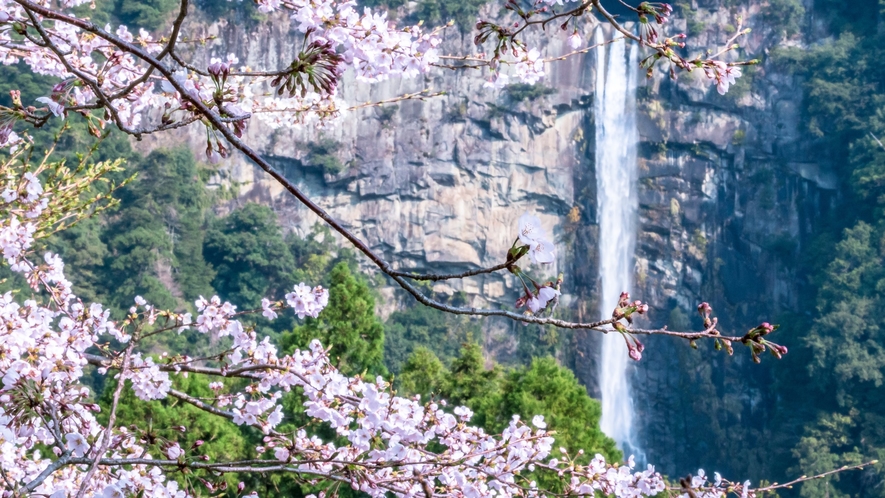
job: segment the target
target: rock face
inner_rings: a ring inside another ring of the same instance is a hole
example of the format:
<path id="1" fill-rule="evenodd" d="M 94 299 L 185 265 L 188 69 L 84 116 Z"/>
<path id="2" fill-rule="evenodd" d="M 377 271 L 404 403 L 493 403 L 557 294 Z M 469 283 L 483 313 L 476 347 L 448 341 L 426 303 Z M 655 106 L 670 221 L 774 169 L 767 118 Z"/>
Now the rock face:
<path id="1" fill-rule="evenodd" d="M 358 83 L 348 74 L 341 86 L 343 100 L 350 104 L 379 101 L 422 90 L 445 91 L 446 95 L 347 112 L 340 120 L 324 128 L 275 129 L 254 118 L 246 138 L 312 198 L 398 268 L 450 272 L 495 265 L 503 261 L 516 236 L 517 218 L 526 211 L 534 211 L 555 235 L 580 196 L 592 195 L 593 184 L 582 181 L 587 165 L 585 158 L 593 88 L 592 53 L 551 65 L 546 83 L 555 93 L 518 100 L 504 92 L 484 88 L 483 74 L 474 71 L 440 71 L 416 80 L 392 80 L 379 84 Z M 219 36 L 218 44 L 194 56 L 194 61 L 233 52 L 251 67 L 283 67 L 295 56 L 292 47 L 300 43 L 284 24 L 253 33 L 236 23 L 208 25 L 203 34 Z M 288 228 L 306 234 L 319 219 L 281 190 L 268 176 L 239 156 L 228 161 L 217 181 L 238 187 L 237 203 L 255 201 L 272 205 Z M 513 306 L 522 286 L 511 275 L 498 274 L 436 284 L 432 290 L 442 295 L 466 292 L 471 306 Z M 515 348 L 509 321 L 493 322 L 488 326 L 487 347 L 496 357 L 507 359 Z M 557 264 L 536 274 L 538 279 L 555 277 L 559 270 L 570 263 L 569 249 L 562 247 Z M 471 36 L 451 41 L 445 53 L 469 53 L 473 49 Z M 567 52 L 564 36 L 543 45 L 546 54 L 559 55 Z M 196 151 L 205 148 L 205 133 L 195 127 L 188 138 Z M 397 304 L 396 299 L 387 299 L 381 314 L 388 314 Z M 323 166 L 330 159 L 343 168 L 338 173 Z M 322 158 L 311 144 L 326 143 Z M 393 286 L 381 291 L 393 298 Z M 541 45 L 540 32 L 531 43 Z"/>
<path id="2" fill-rule="evenodd" d="M 350 103 L 382 100 L 425 89 L 448 92 L 444 96 L 356 110 L 328 128 L 275 129 L 253 122 L 247 139 L 319 203 L 397 267 L 421 270 L 460 271 L 500 263 L 515 236 L 517 218 L 526 210 L 536 212 L 560 242 L 556 267 L 538 272 L 541 278 L 565 271 L 565 310 L 576 318 L 595 319 L 597 267 L 596 188 L 593 159 L 593 53 L 549 64 L 544 84 L 554 92 L 521 100 L 516 93 L 485 90 L 481 73 L 442 70 L 421 79 L 370 85 L 347 80 L 342 86 L 344 100 Z M 641 84 L 639 105 L 640 153 L 640 222 L 635 265 L 635 296 L 651 304 L 650 324 L 682 328 L 699 326 L 695 308 L 704 299 L 713 305 L 723 329 L 739 333 L 784 310 L 797 309 L 796 276 L 790 262 L 810 236 L 815 217 L 829 207 L 838 179 L 802 145 L 799 83 L 767 62 L 745 74 L 727 97 L 719 96 L 699 71 L 673 82 L 660 74 Z M 640 437 L 648 460 L 670 475 L 696 470 L 701 462 L 754 479 L 764 474 L 750 462 L 733 462 L 734 446 L 753 437 L 765 437 L 765 428 L 752 422 L 765 418 L 767 365 L 753 366 L 743 350 L 730 357 L 668 339 L 651 338 L 642 362 L 636 365 L 633 382 Z M 281 67 L 291 61 L 296 40 L 285 24 L 257 32 L 233 22 L 205 28 L 220 39 L 206 49 L 211 56 L 234 52 L 252 67 Z M 759 10 L 726 8 L 720 0 L 694 2 L 692 19 L 708 27 L 690 40 L 689 53 L 724 42 L 735 14 L 741 14 L 754 31 L 744 42 L 743 56 L 762 58 L 781 38 L 765 25 Z M 319 220 L 241 157 L 233 157 L 217 180 L 238 186 L 238 202 L 256 201 L 273 205 L 288 228 L 304 233 Z M 464 291 L 473 306 L 511 307 L 521 289 L 509 275 L 495 275 L 437 284 L 433 290 L 444 295 Z M 597 342 L 593 334 L 579 333 L 573 337 L 569 362 L 591 393 L 595 393 Z M 490 321 L 486 341 L 488 353 L 506 362 L 516 349 L 516 324 Z M 564 34 L 545 39 L 536 31 L 528 40 L 548 57 L 567 53 Z M 471 39 L 468 35 L 445 46 L 448 53 L 471 53 Z M 393 287 L 388 287 L 385 314 L 398 304 Z M 204 132 L 194 130 L 189 138 L 199 151 Z M 740 440 L 728 437 L 731 427 L 750 432 Z M 670 28 L 675 32 L 687 28 L 684 19 Z M 343 165 L 337 173 L 323 164 Z M 594 27 L 586 26 L 586 41 Z"/>

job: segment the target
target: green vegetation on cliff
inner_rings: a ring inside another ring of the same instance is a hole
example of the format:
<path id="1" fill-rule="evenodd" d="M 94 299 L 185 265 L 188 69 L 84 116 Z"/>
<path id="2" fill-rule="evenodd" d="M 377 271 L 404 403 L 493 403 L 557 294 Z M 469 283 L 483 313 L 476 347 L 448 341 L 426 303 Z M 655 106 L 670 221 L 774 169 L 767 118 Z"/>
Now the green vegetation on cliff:
<path id="1" fill-rule="evenodd" d="M 804 252 L 798 272 L 809 277 L 800 297 L 802 309 L 788 317 L 784 332 L 797 340 L 782 368 L 775 370 L 779 413 L 772 427 L 777 434 L 770 445 L 772 464 L 786 466 L 784 474 L 814 474 L 833 467 L 885 457 L 885 319 L 879 311 L 885 303 L 885 151 L 881 141 L 885 133 L 885 116 L 881 113 L 885 97 L 885 68 L 878 59 L 885 34 L 876 24 L 879 5 L 874 1 L 839 2 L 831 0 L 815 1 L 815 14 L 828 20 L 834 36 L 809 50 L 789 49 L 776 52 L 775 61 L 789 67 L 804 80 L 804 121 L 821 157 L 829 158 L 837 168 L 843 200 L 816 224 L 816 239 Z M 811 498 L 838 496 L 885 496 L 885 468 L 881 463 L 867 470 L 803 484 L 800 495 Z M 798 442 L 786 434 L 801 434 Z"/>

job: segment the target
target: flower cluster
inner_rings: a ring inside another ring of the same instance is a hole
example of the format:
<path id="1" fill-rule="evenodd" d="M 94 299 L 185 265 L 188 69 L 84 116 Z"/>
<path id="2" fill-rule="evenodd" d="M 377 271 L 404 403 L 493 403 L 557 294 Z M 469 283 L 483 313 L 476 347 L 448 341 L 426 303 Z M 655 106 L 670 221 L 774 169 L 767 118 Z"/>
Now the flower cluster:
<path id="1" fill-rule="evenodd" d="M 355 2 L 331 0 L 288 2 L 284 3 L 277 0 L 260 0 L 259 9 L 265 12 L 272 12 L 281 9 L 291 9 L 291 17 L 300 31 L 312 37 L 311 41 L 328 42 L 342 55 L 343 61 L 355 68 L 358 78 L 368 81 L 379 81 L 395 75 L 411 77 L 426 71 L 434 63 L 438 61 L 437 47 L 442 40 L 434 33 L 425 33 L 418 25 L 397 30 L 388 19 L 386 12 L 373 12 L 366 7 L 360 15 Z"/>
<path id="2" fill-rule="evenodd" d="M 335 97 L 340 79 L 346 68 L 354 68 L 358 80 L 377 82 L 393 76 L 413 77 L 428 71 L 439 59 L 438 46 L 441 41 L 436 31 L 425 31 L 419 26 L 397 28 L 387 18 L 386 13 L 357 8 L 354 1 L 325 0 L 304 2 L 261 1 L 258 6 L 263 12 L 288 11 L 304 38 L 304 47 L 295 60 L 270 83 L 290 95 L 283 103 L 276 97 L 267 95 L 261 76 L 250 76 L 249 70 L 234 71 L 235 58 L 212 59 L 205 72 L 186 64 L 180 65 L 174 77 L 167 79 L 155 71 L 148 76 L 151 64 L 146 57 L 124 48 L 121 43 L 141 47 L 150 57 L 170 48 L 142 29 L 136 36 L 123 25 L 114 30 L 109 24 L 99 34 L 83 31 L 74 24 L 58 20 L 50 24 L 30 18 L 22 5 L 7 0 L 0 2 L 0 60 L 4 65 L 23 61 L 36 73 L 62 79 L 48 95 L 37 99 L 40 108 L 19 104 L 0 117 L 0 144 L 16 138 L 11 126 L 19 119 L 38 123 L 73 111 L 85 115 L 94 133 L 108 120 L 133 134 L 142 130 L 170 128 L 201 120 L 203 112 L 197 102 L 213 110 L 241 137 L 251 115 L 257 113 L 290 114 L 276 124 L 293 125 L 310 115 L 326 120 L 338 114 Z M 228 156 L 231 150 L 209 129 L 208 157 L 214 161 Z M 160 123 L 143 123 L 147 109 L 162 109 Z M 61 3 L 66 10 L 83 3 L 79 0 Z M 27 30 L 40 33 L 44 37 L 20 36 Z M 106 109 L 106 113 L 92 114 L 95 104 Z"/>
<path id="3" fill-rule="evenodd" d="M 518 277 L 522 283 L 524 292 L 514 305 L 518 308 L 526 307 L 529 313 L 536 315 L 556 304 L 561 293 L 562 274 L 556 282 L 548 282 L 540 284 L 530 277 L 524 270 L 513 264 L 527 254 L 534 264 L 549 264 L 555 262 L 555 247 L 549 240 L 538 218 L 526 212 L 518 219 L 518 232 L 517 237 L 508 253 L 509 271 Z"/>
<path id="4" fill-rule="evenodd" d="M 640 43 L 654 45 L 659 42 L 659 35 L 656 26 L 660 26 L 666 23 L 673 10 L 671 5 L 666 3 L 643 2 L 637 7 L 637 11 L 639 19 Z M 654 23 L 651 22 L 649 18 L 654 18 Z"/>
<path id="5" fill-rule="evenodd" d="M 637 338 L 629 332 L 629 328 L 620 321 L 625 320 L 629 326 L 633 324 L 633 313 L 641 315 L 647 313 L 649 308 L 647 304 L 637 300 L 631 302 L 629 292 L 621 292 L 618 304 L 612 313 L 612 324 L 615 329 L 623 335 L 628 348 L 628 354 L 630 358 L 636 361 L 640 361 L 644 350 L 644 344 Z"/>
<path id="6" fill-rule="evenodd" d="M 648 305 L 638 300 L 632 301 L 630 299 L 630 295 L 627 291 L 620 293 L 618 305 L 612 313 L 612 318 L 619 320 L 623 318 L 629 323 L 632 324 L 632 313 L 645 314 L 649 309 Z"/>
<path id="7" fill-rule="evenodd" d="M 156 365 L 151 357 L 143 358 L 140 353 L 136 353 L 132 356 L 129 369 L 120 376 L 121 380 L 130 380 L 134 394 L 139 398 L 146 401 L 165 398 L 172 385 L 171 381 L 167 372 L 161 371 L 158 365 Z"/>
<path id="8" fill-rule="evenodd" d="M 205 333 L 215 329 L 224 329 L 229 323 L 229 318 L 235 314 L 236 307 L 228 302 L 221 303 L 219 296 L 214 296 L 208 300 L 201 296 L 195 303 L 196 308 L 200 313 L 195 323 L 197 331 Z"/>
<path id="9" fill-rule="evenodd" d="M 518 224 L 518 241 L 525 245 L 528 249 L 528 254 L 532 262 L 536 264 L 549 264 L 555 262 L 555 247 L 549 239 L 538 218 L 528 213 L 524 213 L 519 219 Z"/>
<path id="10" fill-rule="evenodd" d="M 703 469 L 699 469 L 695 475 L 680 479 L 681 491 L 680 498 L 720 498 L 731 494 L 738 495 L 742 498 L 749 498 L 755 496 L 754 492 L 751 488 L 751 482 L 748 480 L 741 483 L 732 482 L 722 477 L 718 472 L 714 473 L 713 480 L 711 484 L 708 477 Z"/>
<path id="11" fill-rule="evenodd" d="M 752 360 L 756 363 L 761 363 L 760 354 L 768 350 L 773 357 L 780 359 L 788 352 L 788 347 L 777 344 L 765 338 L 771 333 L 778 329 L 779 325 L 772 325 L 768 322 L 764 322 L 749 331 L 739 339 L 741 343 L 750 348 Z M 724 349 L 731 356 L 734 352 L 732 340 L 722 337 L 717 329 L 718 319 L 712 316 L 713 309 L 707 302 L 702 302 L 697 307 L 698 313 L 702 317 L 706 334 L 714 337 L 714 346 L 717 351 Z M 690 344 L 695 348 L 697 347 L 693 339 Z"/>
<path id="12" fill-rule="evenodd" d="M 715 85 L 719 94 L 724 95 L 728 92 L 730 86 L 735 84 L 736 79 L 740 77 L 742 73 L 740 68 L 721 61 L 710 61 L 705 65 L 703 69 L 707 78 Z"/>
<path id="13" fill-rule="evenodd" d="M 294 126 L 315 121 L 322 124 L 339 116 L 341 106 L 337 94 L 345 70 L 351 69 L 358 81 L 377 82 L 393 77 L 413 78 L 441 65 L 440 35 L 444 27 L 429 31 L 421 26 L 396 27 L 383 11 L 359 7 L 354 0 L 257 0 L 260 12 L 288 14 L 303 38 L 299 52 L 286 67 L 273 69 L 234 68 L 235 58 L 211 58 L 208 64 L 184 60 L 175 48 L 176 38 L 163 37 L 156 40 L 146 31 L 130 32 L 126 26 L 82 29 L 86 22 L 68 10 L 84 3 L 80 0 L 62 1 L 54 16 L 41 9 L 51 6 L 43 0 L 0 0 L 0 60 L 5 65 L 23 61 L 35 73 L 62 79 L 44 96 L 35 99 L 40 108 L 15 100 L 12 109 L 0 108 L 0 145 L 16 139 L 13 124 L 20 119 L 39 126 L 52 118 L 78 114 L 84 117 L 92 133 L 99 135 L 108 122 L 136 136 L 199 122 L 207 127 L 207 158 L 213 163 L 230 156 L 233 148 L 240 147 L 226 129 L 241 139 L 253 115 L 274 127 Z M 566 43 L 576 52 L 583 43 L 576 24 L 588 11 L 603 7 L 569 0 L 539 0 L 526 5 L 513 0 L 504 3 L 521 21 L 501 25 L 484 20 L 477 21 L 475 44 L 482 47 L 476 56 L 465 56 L 492 70 L 487 86 L 499 89 L 514 80 L 532 85 L 546 74 L 540 49 L 528 46 L 518 37 L 529 24 L 545 24 L 537 16 L 566 17 L 562 30 L 573 22 L 576 27 Z M 690 71 L 701 67 L 723 94 L 741 73 L 737 66 L 716 60 L 687 61 L 674 53 L 680 36 L 662 39 L 657 30 L 673 12 L 667 3 L 643 2 L 636 9 L 641 26 L 639 38 L 611 21 L 622 34 L 652 48 L 654 53 L 643 62 L 650 69 L 657 60 L 671 60 L 672 66 Z M 504 66 L 511 66 L 513 71 L 503 72 Z M 568 11 L 557 12 L 563 4 Z"/>
<path id="14" fill-rule="evenodd" d="M 526 306 L 531 313 L 536 314 L 547 308 L 549 303 L 554 302 L 562 293 L 549 282 L 543 286 L 536 286 L 536 292 L 532 293 L 526 286 L 526 294 L 517 300 L 516 307 L 519 308 Z"/>
<path id="15" fill-rule="evenodd" d="M 318 286 L 312 289 L 302 282 L 294 287 L 294 291 L 285 295 L 288 304 L 301 319 L 307 316 L 316 318 L 321 310 L 327 306 L 329 297 L 328 291 L 322 287 Z"/>

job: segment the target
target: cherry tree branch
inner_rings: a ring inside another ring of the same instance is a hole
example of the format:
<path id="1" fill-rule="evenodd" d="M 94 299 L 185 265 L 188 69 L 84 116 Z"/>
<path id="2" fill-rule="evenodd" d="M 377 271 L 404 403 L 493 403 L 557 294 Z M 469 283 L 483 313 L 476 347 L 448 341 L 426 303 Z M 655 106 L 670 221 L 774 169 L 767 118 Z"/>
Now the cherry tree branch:
<path id="1" fill-rule="evenodd" d="M 116 421 L 117 410 L 125 382 L 123 375 L 129 367 L 132 352 L 136 343 L 134 339 L 125 349 L 123 362 L 120 370 L 121 374 L 113 395 L 107 427 L 102 434 L 100 443 L 96 455 L 83 479 L 75 498 L 82 498 L 86 492 L 89 482 L 97 469 L 99 458 L 106 453 L 112 438 L 112 434 Z"/>
<path id="2" fill-rule="evenodd" d="M 794 485 L 809 481 L 821 479 L 832 475 L 847 471 L 856 470 L 860 470 L 878 464 L 879 460 L 873 460 L 859 464 L 850 466 L 845 466 L 812 476 L 802 476 L 786 483 L 780 484 L 775 483 L 771 485 L 756 489 L 757 492 L 765 492 L 774 491 L 780 489 L 791 489 Z"/>

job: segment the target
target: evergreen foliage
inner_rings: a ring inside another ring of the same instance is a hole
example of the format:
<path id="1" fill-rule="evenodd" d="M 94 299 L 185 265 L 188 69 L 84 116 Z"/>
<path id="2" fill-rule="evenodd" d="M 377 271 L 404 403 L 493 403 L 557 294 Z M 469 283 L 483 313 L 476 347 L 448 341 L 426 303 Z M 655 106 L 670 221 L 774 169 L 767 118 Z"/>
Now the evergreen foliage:
<path id="1" fill-rule="evenodd" d="M 529 84 L 521 83 L 511 84 L 506 86 L 505 90 L 511 101 L 515 103 L 526 101 L 533 101 L 556 93 L 558 91 L 541 83 Z"/>
<path id="2" fill-rule="evenodd" d="M 137 180 L 121 194 L 121 205 L 118 215 L 113 217 L 107 229 L 105 242 L 109 250 L 108 281 L 117 282 L 111 302 L 121 309 L 127 309 L 133 296 L 140 295 L 155 305 L 171 309 L 179 309 L 184 303 L 179 300 L 191 301 L 197 296 L 210 293 L 211 272 L 201 257 L 203 211 L 208 201 L 205 189 L 192 154 L 187 149 L 157 149 L 141 162 Z"/>
<path id="3" fill-rule="evenodd" d="M 385 336 L 384 347 L 385 363 L 392 373 L 397 374 L 401 371 L 403 363 L 411 360 L 412 353 L 422 348 L 426 349 L 444 362 L 449 362 L 454 359 L 465 342 L 479 339 L 481 334 L 480 324 L 478 320 L 450 314 L 421 305 L 415 305 L 392 313 L 385 324 Z M 462 302 L 456 298 L 455 305 Z"/>
<path id="4" fill-rule="evenodd" d="M 324 173 L 333 174 L 337 174 L 345 169 L 345 165 L 336 155 L 343 145 L 329 138 L 321 138 L 306 145 L 308 149 L 307 160 L 311 165 L 316 166 L 322 169 Z"/>
<path id="5" fill-rule="evenodd" d="M 805 8 L 800 0 L 769 0 L 767 8 L 763 10 L 763 14 L 766 21 L 772 25 L 777 27 L 786 37 L 790 37 L 800 32 L 805 12 Z"/>
<path id="6" fill-rule="evenodd" d="M 502 402 L 497 408 L 497 430 L 501 430 L 509 420 L 509 414 L 519 414 L 524 418 L 543 413 L 550 428 L 556 431 L 557 444 L 569 449 L 572 453 L 582 449 L 592 454 L 597 452 L 604 454 L 609 461 L 615 461 L 622 457 L 613 440 L 604 435 L 598 427 L 601 414 L 601 404 L 590 397 L 571 371 L 561 366 L 550 356 L 535 358 L 528 367 L 510 369 L 505 377 L 502 390 Z"/>
<path id="7" fill-rule="evenodd" d="M 468 32 L 476 22 L 480 8 L 487 3 L 487 0 L 421 0 L 418 5 L 416 16 L 420 19 L 432 25 L 441 25 L 452 20 L 464 32 Z"/>
<path id="8" fill-rule="evenodd" d="M 471 342 L 464 345 L 459 355 L 446 370 L 441 361 L 427 348 L 417 348 L 403 366 L 400 382 L 400 389 L 410 394 L 420 394 L 424 400 L 432 396 L 469 407 L 474 413 L 473 422 L 489 431 L 500 431 L 507 426 L 515 414 L 528 421 L 535 415 L 544 415 L 549 429 L 556 431 L 556 445 L 564 447 L 574 456 L 579 449 L 585 449 L 585 457 L 600 453 L 610 460 L 622 458 L 613 441 L 602 433 L 598 426 L 601 413 L 600 403 L 590 397 L 571 371 L 561 366 L 551 357 L 534 358 L 529 365 L 506 368 L 494 363 L 488 369 L 480 345 Z"/>
<path id="9" fill-rule="evenodd" d="M 232 212 L 227 216 L 213 221 L 207 231 L 203 250 L 207 261 L 216 274 L 212 284 L 222 299 L 235 303 L 243 309 L 255 309 L 260 307 L 261 298 L 269 296 L 281 297 L 292 288 L 297 263 L 290 250 L 274 213 L 269 207 L 250 203 Z"/>
<path id="10" fill-rule="evenodd" d="M 418 0 L 415 11 L 410 16 L 412 21 L 421 21 L 431 26 L 439 26 L 453 20 L 463 33 L 469 32 L 476 23 L 480 8 L 486 4 L 489 0 Z M 370 7 L 379 7 L 387 9 L 396 10 L 408 4 L 407 0 L 366 0 L 361 4 Z"/>
<path id="11" fill-rule="evenodd" d="M 785 465 L 783 474 L 811 474 L 850 463 L 885 457 L 885 385 L 885 349 L 882 345 L 884 323 L 880 312 L 885 288 L 885 273 L 882 268 L 885 246 L 885 212 L 885 147 L 881 142 L 885 129 L 881 108 L 885 98 L 885 70 L 878 59 L 878 48 L 885 38 L 876 25 L 879 6 L 874 0 L 842 1 L 816 0 L 814 14 L 828 20 L 834 36 L 810 50 L 780 50 L 775 58 L 804 78 L 804 116 L 809 134 L 818 137 L 816 145 L 823 157 L 829 157 L 837 169 L 845 201 L 816 224 L 816 239 L 803 248 L 804 258 L 798 262 L 798 272 L 809 277 L 799 302 L 807 303 L 805 313 L 790 314 L 784 332 L 798 339 L 784 365 L 775 371 L 778 399 L 769 459 L 775 465 Z M 881 463 L 865 471 L 804 483 L 800 495 L 808 497 L 843 496 L 885 496 L 885 469 Z M 793 445 L 790 454 L 783 453 L 783 442 Z M 802 434 L 798 443 L 786 434 Z"/>

